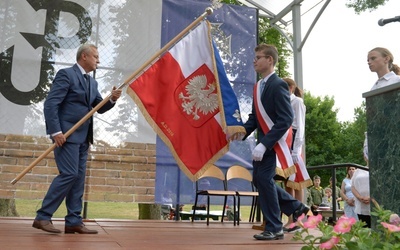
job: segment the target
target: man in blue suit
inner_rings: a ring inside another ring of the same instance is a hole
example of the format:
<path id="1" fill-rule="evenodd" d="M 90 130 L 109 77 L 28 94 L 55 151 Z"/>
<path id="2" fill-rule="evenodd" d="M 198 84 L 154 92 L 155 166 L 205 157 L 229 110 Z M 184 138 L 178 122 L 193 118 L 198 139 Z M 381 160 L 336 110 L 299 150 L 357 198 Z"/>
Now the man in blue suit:
<path id="1" fill-rule="evenodd" d="M 257 145 L 252 152 L 253 162 L 253 181 L 259 192 L 259 203 L 266 223 L 263 233 L 254 235 L 257 240 L 275 240 L 284 238 L 283 230 L 283 225 L 281 219 L 281 211 L 289 216 L 293 214 L 293 220 L 297 221 L 298 217 L 303 213 L 307 214 L 310 209 L 294 198 L 283 189 L 277 186 L 274 179 L 276 172 L 277 162 L 277 144 L 281 143 L 282 137 L 287 133 L 291 126 L 293 118 L 292 110 L 290 102 L 290 97 L 287 84 L 275 74 L 274 68 L 278 60 L 278 52 L 274 45 L 260 44 L 255 49 L 256 54 L 254 60 L 254 65 L 255 71 L 261 75 L 262 79 L 256 84 L 254 92 L 252 113 L 249 114 L 249 119 L 244 125 L 246 132 L 244 139 L 257 129 Z M 240 139 L 240 136 L 236 135 L 233 139 Z"/>
<path id="2" fill-rule="evenodd" d="M 82 199 L 84 190 L 84 186 L 89 145 L 93 142 L 93 119 L 91 118 L 86 121 L 67 138 L 63 135 L 69 130 L 94 107 L 103 100 L 98 90 L 98 82 L 87 74 L 96 69 L 99 62 L 99 54 L 96 46 L 89 44 L 84 44 L 77 50 L 77 63 L 69 68 L 59 70 L 55 77 L 50 91 L 44 103 L 44 113 L 47 132 L 57 146 L 54 150 L 54 155 L 59 173 L 52 182 L 33 223 L 33 227 L 42 230 L 53 233 L 61 233 L 61 231 L 53 226 L 51 218 L 65 198 L 67 213 L 65 217 L 65 233 L 97 234 L 97 231 L 86 228 L 82 221 L 81 213 L 82 209 Z M 117 100 L 121 95 L 121 90 L 113 87 L 110 100 L 96 112 L 103 113 L 112 108 Z"/>

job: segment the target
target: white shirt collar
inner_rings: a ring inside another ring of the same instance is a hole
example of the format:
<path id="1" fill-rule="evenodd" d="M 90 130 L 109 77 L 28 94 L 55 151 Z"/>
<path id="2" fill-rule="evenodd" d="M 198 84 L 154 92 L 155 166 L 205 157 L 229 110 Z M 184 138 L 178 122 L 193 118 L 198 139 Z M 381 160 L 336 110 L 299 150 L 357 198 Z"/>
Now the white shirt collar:
<path id="1" fill-rule="evenodd" d="M 80 66 L 78 62 L 77 65 L 83 75 L 88 74 L 86 72 L 81 65 Z"/>

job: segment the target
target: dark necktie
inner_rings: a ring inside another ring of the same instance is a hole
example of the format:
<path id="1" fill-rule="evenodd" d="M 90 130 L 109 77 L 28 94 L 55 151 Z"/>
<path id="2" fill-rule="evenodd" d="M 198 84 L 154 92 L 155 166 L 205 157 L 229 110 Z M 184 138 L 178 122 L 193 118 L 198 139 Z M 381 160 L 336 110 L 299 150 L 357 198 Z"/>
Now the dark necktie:
<path id="1" fill-rule="evenodd" d="M 87 74 L 83 74 L 86 84 L 89 84 L 89 75 Z"/>
<path id="2" fill-rule="evenodd" d="M 90 76 L 88 74 L 84 74 L 85 81 L 87 90 L 87 99 L 89 103 L 90 100 Z"/>

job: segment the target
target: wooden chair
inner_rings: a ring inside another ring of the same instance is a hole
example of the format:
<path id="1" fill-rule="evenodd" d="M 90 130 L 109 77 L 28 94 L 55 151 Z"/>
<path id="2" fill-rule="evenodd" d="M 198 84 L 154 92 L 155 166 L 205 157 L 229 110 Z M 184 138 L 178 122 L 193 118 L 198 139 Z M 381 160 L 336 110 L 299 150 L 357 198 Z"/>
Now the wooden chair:
<path id="1" fill-rule="evenodd" d="M 236 214 L 236 191 L 227 191 L 227 188 L 225 176 L 221 169 L 214 165 L 212 165 L 196 182 L 196 194 L 192 217 L 192 223 L 196 213 L 198 198 L 200 196 L 207 196 L 207 215 L 206 217 L 207 221 L 207 225 L 209 225 L 210 209 L 210 196 L 219 196 L 224 197 L 223 212 L 222 210 L 221 222 L 223 222 L 227 201 L 228 196 L 231 196 L 233 198 L 234 208 L 234 214 Z M 221 185 L 221 189 L 199 189 L 199 182 L 205 178 L 212 178 L 220 181 Z M 234 220 L 234 225 L 236 225 L 236 220 Z"/>
<path id="2" fill-rule="evenodd" d="M 253 184 L 253 179 L 252 175 L 249 170 L 242 166 L 236 165 L 234 165 L 229 168 L 226 174 L 227 187 L 229 183 L 232 179 L 240 179 L 245 180 L 249 182 L 249 185 L 245 188 L 251 187 L 251 191 L 245 190 L 235 190 L 237 199 L 238 201 L 238 218 L 240 215 L 240 197 L 252 197 L 252 202 L 249 219 L 249 222 L 253 222 L 256 210 L 259 195 L 255 188 Z M 239 217 L 237 223 L 239 226 Z"/>

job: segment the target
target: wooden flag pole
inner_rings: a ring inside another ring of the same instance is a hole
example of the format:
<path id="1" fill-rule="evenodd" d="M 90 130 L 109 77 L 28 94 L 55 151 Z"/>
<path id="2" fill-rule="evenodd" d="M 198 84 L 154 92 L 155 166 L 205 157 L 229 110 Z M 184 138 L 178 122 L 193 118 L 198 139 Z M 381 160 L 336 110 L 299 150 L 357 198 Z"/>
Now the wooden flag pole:
<path id="1" fill-rule="evenodd" d="M 162 48 L 156 53 L 139 68 L 120 85 L 117 89 L 121 89 L 129 83 L 155 60 L 168 50 L 173 45 L 177 42 L 208 15 L 210 15 L 213 13 L 213 9 L 209 6 L 201 16 L 200 16 L 170 41 Z M 66 138 L 69 136 L 95 113 L 109 101 L 111 97 L 111 93 L 106 97 L 87 114 L 70 129 L 64 134 Z M 15 184 L 17 182 L 27 173 L 49 154 L 52 151 L 57 147 L 55 143 L 44 152 L 35 160 L 11 181 L 11 184 Z"/>

